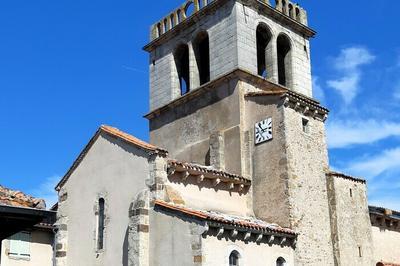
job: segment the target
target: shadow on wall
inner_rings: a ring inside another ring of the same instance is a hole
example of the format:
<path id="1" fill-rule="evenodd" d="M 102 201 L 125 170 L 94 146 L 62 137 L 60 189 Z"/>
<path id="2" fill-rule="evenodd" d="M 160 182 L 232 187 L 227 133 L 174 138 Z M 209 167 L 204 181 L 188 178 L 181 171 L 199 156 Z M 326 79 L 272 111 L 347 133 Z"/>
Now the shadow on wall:
<path id="1" fill-rule="evenodd" d="M 129 232 L 129 228 L 127 228 L 126 231 L 123 244 L 123 248 L 122 263 L 123 266 L 128 266 L 128 250 L 129 246 L 128 241 Z"/>

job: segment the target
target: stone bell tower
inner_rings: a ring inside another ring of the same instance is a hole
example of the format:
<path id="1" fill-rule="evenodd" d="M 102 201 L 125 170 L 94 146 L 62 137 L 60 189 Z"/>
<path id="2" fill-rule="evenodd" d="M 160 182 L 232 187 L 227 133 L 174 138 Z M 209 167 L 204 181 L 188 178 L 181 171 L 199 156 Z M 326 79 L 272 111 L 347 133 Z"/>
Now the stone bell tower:
<path id="1" fill-rule="evenodd" d="M 309 41 L 316 33 L 308 27 L 306 11 L 298 5 L 285 0 L 278 0 L 273 4 L 266 0 L 188 0 L 181 6 L 163 18 L 151 27 L 151 42 L 143 48 L 150 53 L 150 113 L 146 115 L 150 122 L 150 133 L 151 143 L 166 148 L 172 158 L 205 165 L 251 178 L 252 184 L 247 196 L 249 214 L 264 220 L 294 229 L 299 235 L 295 250 L 297 265 L 334 265 L 326 179 L 328 160 L 324 125 L 328 111 L 312 98 L 312 84 Z"/>

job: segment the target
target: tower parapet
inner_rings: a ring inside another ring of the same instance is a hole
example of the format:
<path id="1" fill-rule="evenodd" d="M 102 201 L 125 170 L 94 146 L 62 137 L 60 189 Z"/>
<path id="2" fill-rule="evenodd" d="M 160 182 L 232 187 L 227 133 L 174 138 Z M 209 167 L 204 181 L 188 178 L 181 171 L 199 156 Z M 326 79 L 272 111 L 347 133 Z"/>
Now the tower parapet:
<path id="1" fill-rule="evenodd" d="M 205 7 L 221 0 L 186 0 L 183 4 L 156 23 L 151 26 L 151 34 L 150 39 L 152 41 L 158 38 L 173 28 L 198 12 Z M 275 5 L 273 6 L 271 5 L 270 0 L 257 0 L 255 1 L 264 4 L 264 8 L 273 9 L 278 12 L 282 14 L 303 25 L 308 26 L 307 13 L 301 6 L 288 0 L 275 0 Z"/>

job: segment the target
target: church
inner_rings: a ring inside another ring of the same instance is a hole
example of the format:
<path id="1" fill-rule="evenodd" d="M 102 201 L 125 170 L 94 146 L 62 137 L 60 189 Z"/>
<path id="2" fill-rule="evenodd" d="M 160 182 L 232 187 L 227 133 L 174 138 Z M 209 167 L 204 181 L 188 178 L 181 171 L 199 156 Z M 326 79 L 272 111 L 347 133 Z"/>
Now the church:
<path id="1" fill-rule="evenodd" d="M 56 188 L 59 197 L 57 209 L 55 260 L 57 266 L 119 265 L 140 266 L 168 266 L 193 265 L 216 266 L 306 265 L 319 266 L 342 265 L 400 265 L 400 213 L 386 208 L 368 206 L 366 180 L 331 171 L 329 164 L 325 126 L 330 111 L 313 98 L 310 41 L 317 33 L 308 26 L 307 12 L 300 6 L 287 0 L 276 0 L 275 4 L 267 0 L 188 0 L 151 26 L 150 41 L 143 49 L 149 53 L 150 87 L 150 108 L 145 117 L 149 120 L 150 139 L 149 144 L 114 127 L 103 125 L 95 133 Z"/>

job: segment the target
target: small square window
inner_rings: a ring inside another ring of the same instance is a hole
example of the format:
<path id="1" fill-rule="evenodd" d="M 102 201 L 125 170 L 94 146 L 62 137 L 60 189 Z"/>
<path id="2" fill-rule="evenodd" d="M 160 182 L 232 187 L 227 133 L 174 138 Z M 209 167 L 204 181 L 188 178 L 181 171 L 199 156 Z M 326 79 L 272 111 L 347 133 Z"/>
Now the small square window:
<path id="1" fill-rule="evenodd" d="M 309 132 L 310 134 L 309 121 L 309 120 L 304 118 L 302 120 L 302 124 L 303 132 L 308 134 Z"/>
<path id="2" fill-rule="evenodd" d="M 13 258 L 28 260 L 30 259 L 30 248 L 31 234 L 28 232 L 20 232 L 10 237 L 10 246 L 8 255 Z"/>

